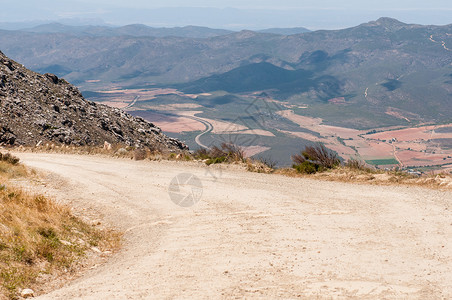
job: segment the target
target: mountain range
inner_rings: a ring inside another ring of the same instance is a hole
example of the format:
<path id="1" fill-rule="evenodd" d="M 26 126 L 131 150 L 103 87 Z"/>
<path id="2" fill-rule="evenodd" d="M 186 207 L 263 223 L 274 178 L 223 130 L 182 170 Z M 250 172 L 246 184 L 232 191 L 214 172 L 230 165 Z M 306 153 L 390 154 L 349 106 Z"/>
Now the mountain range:
<path id="1" fill-rule="evenodd" d="M 122 26 L 96 25 L 71 25 L 54 22 L 52 23 L 39 24 L 34 26 L 25 26 L 28 24 L 17 25 L 5 23 L 0 23 L 0 29 L 4 29 L 35 33 L 62 33 L 80 36 L 123 36 L 146 37 L 175 37 L 198 38 L 206 38 L 224 35 L 233 33 L 237 31 L 222 29 L 217 29 L 199 26 L 190 26 L 166 28 L 160 28 L 152 27 L 141 24 L 133 24 Z M 271 28 L 259 30 L 257 32 L 270 33 L 282 35 L 289 35 L 310 32 L 310 30 L 303 27 L 296 27 L 292 28 Z M 30 25 L 34 25 L 32 22 Z"/>
<path id="2" fill-rule="evenodd" d="M 99 31 L 95 35 L 44 29 L 40 32 L 10 31 L 0 31 L 0 46 L 5 53 L 36 71 L 56 73 L 79 86 L 83 91 L 97 91 L 113 87 L 136 88 L 174 87 L 187 92 L 208 92 L 222 90 L 232 94 L 236 93 L 265 92 L 271 97 L 305 107 L 304 114 L 322 117 L 332 124 L 358 128 L 438 122 L 450 122 L 452 118 L 452 25 L 440 26 L 427 26 L 403 23 L 391 18 L 382 18 L 354 27 L 341 30 L 309 32 L 287 35 L 249 31 L 233 32 L 216 32 L 217 36 L 205 37 L 151 36 L 150 29 L 136 25 L 113 30 Z M 185 28 L 186 33 L 194 28 Z"/>
<path id="3" fill-rule="evenodd" d="M 208 38 L 233 33 L 233 31 L 221 29 L 214 29 L 206 27 L 195 26 L 191 26 L 168 28 L 155 28 L 140 24 L 133 24 L 119 27 L 105 26 L 91 26 L 93 25 L 77 26 L 66 25 L 59 23 L 51 23 L 39 25 L 34 27 L 21 29 L 22 32 L 41 33 L 60 33 L 69 34 L 77 36 L 98 37 L 102 36 L 107 37 L 121 36 L 144 37 L 169 37 Z"/>

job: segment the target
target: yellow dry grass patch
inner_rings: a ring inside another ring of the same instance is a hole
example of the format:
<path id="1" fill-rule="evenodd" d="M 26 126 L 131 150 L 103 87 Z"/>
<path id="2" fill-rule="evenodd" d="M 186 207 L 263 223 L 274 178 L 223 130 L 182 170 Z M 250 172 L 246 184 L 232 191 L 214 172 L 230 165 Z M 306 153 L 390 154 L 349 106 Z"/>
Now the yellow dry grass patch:
<path id="1" fill-rule="evenodd" d="M 26 147 L 20 146 L 15 148 L 11 148 L 11 150 L 17 153 L 21 152 L 52 153 L 78 155 L 91 155 L 104 157 L 127 158 L 135 160 L 143 160 L 148 159 L 153 161 L 168 160 L 192 160 L 193 158 L 188 151 L 181 150 L 173 152 L 172 150 L 158 148 L 154 149 L 136 149 L 135 147 L 118 144 L 113 144 L 108 147 L 94 146 L 73 146 L 53 144 L 45 144 L 38 147 Z"/>
<path id="2" fill-rule="evenodd" d="M 110 231 L 100 230 L 84 222 L 72 215 L 69 208 L 58 204 L 41 195 L 34 195 L 12 185 L 11 179 L 23 177 L 32 174 L 22 165 L 11 165 L 5 162 L 0 162 L 0 298 L 16 298 L 21 288 L 34 288 L 45 274 L 54 274 L 67 273 L 75 270 L 77 262 L 84 257 L 87 251 L 95 247 L 101 250 L 115 250 L 119 245 L 119 234 Z"/>
<path id="3" fill-rule="evenodd" d="M 419 177 L 411 175 L 405 172 L 397 171 L 392 171 L 374 170 L 370 169 L 366 170 L 362 170 L 345 167 L 339 167 L 330 170 L 313 174 L 299 174 L 296 170 L 291 168 L 278 169 L 273 173 L 293 177 L 301 177 L 333 181 L 382 185 L 408 185 L 417 186 L 435 189 L 439 189 L 452 190 L 452 176 L 448 174 L 428 175 Z"/>

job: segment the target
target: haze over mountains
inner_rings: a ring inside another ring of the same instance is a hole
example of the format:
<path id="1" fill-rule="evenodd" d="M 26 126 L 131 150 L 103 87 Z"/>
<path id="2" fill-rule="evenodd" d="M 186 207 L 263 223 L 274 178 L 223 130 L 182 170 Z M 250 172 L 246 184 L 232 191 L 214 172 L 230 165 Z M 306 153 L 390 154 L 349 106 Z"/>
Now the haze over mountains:
<path id="1" fill-rule="evenodd" d="M 35 26 L 37 27 L 20 29 L 21 31 L 39 33 L 64 33 L 79 36 L 89 36 L 93 37 L 100 36 L 123 36 L 146 37 L 168 37 L 172 36 L 177 37 L 200 38 L 205 38 L 223 35 L 232 33 L 233 31 L 218 29 L 213 29 L 205 27 L 194 26 L 190 26 L 170 28 L 154 28 L 139 24 L 135 24 L 118 27 L 104 26 L 93 26 L 89 25 L 85 26 L 71 26 L 58 23 L 52 23 Z"/>
<path id="2" fill-rule="evenodd" d="M 63 33 L 81 36 L 124 36 L 147 37 L 171 37 L 206 38 L 224 35 L 233 33 L 238 31 L 219 29 L 215 29 L 207 27 L 197 26 L 189 26 L 166 28 L 162 27 L 158 28 L 154 27 L 150 27 L 142 24 L 133 24 L 122 26 L 110 26 L 105 24 L 101 25 L 72 25 L 56 22 L 41 24 L 37 24 L 31 23 L 0 23 L 0 29 L 37 33 Z M 289 35 L 310 32 L 309 29 L 302 27 L 296 27 L 292 28 L 271 28 L 259 30 L 257 32 L 278 34 L 283 35 Z"/>
<path id="3" fill-rule="evenodd" d="M 194 36 L 198 38 L 168 36 L 154 37 L 153 29 L 135 25 L 112 29 L 92 27 L 76 32 L 74 28 L 55 26 L 35 28 L 35 32 L 13 31 L 0 31 L 0 45 L 5 53 L 36 71 L 57 73 L 87 91 L 96 91 L 108 88 L 113 84 L 123 87 L 175 87 L 187 92 L 209 92 L 221 90 L 231 93 L 256 92 L 266 91 L 269 96 L 296 104 L 311 105 L 304 113 L 322 117 L 335 124 L 358 128 L 367 128 L 400 124 L 450 121 L 452 114 L 451 96 L 452 92 L 452 25 L 442 26 L 428 26 L 405 24 L 389 17 L 343 30 L 310 32 L 292 35 L 286 35 L 247 31 L 229 33 L 204 28 L 190 27 L 177 29 L 181 35 Z M 207 38 L 199 38 L 210 35 L 218 35 Z"/>
<path id="4" fill-rule="evenodd" d="M 123 25 L 139 23 L 154 27 L 179 27 L 189 25 L 193 25 L 234 30 L 250 29 L 255 30 L 272 27 L 285 28 L 304 26 L 314 29 L 338 29 L 350 27 L 371 20 L 375 20 L 382 16 L 388 16 L 411 23 L 444 25 L 450 23 L 450 14 L 451 8 L 449 0 L 422 1 L 418 0 L 379 1 L 361 0 L 336 1 L 330 0 L 306 0 L 302 1 L 290 0 L 275 1 L 265 0 L 258 0 L 240 1 L 234 0 L 218 1 L 194 0 L 190 1 L 176 0 L 169 1 L 157 0 L 152 1 L 136 0 L 125 1 L 119 0 L 99 0 L 95 1 L 81 0 L 67 0 L 63 1 L 45 0 L 24 0 L 18 1 L 4 0 L 0 14 L 0 21 L 5 22 L 13 22 L 43 20 L 49 20 L 63 22 L 70 24 L 76 22 L 82 25 L 87 23 L 99 25 L 105 22 L 116 25 Z"/>

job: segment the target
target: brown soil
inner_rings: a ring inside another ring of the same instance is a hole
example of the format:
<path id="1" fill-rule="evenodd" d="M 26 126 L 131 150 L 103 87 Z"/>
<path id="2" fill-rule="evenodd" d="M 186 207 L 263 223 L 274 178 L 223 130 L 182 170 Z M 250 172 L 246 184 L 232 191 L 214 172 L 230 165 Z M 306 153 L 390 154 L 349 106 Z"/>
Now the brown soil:
<path id="1" fill-rule="evenodd" d="M 40 299 L 96 298 L 101 299 L 152 298 L 307 298 L 328 299 L 335 298 L 368 299 L 395 298 L 402 299 L 444 299 L 452 297 L 452 245 L 449 241 L 452 234 L 452 192 L 401 186 L 374 186 L 315 180 L 244 172 L 240 167 L 206 166 L 197 163 L 136 161 L 108 158 L 68 155 L 19 153 L 20 158 L 27 164 L 61 178 L 57 185 L 49 184 L 49 193 L 88 215 L 125 231 L 124 249 L 104 264 L 85 273 L 82 277 Z M 172 179 L 181 172 L 195 174 L 202 182 L 202 199 L 192 208 L 182 208 L 172 202 L 168 193 L 168 186 Z"/>

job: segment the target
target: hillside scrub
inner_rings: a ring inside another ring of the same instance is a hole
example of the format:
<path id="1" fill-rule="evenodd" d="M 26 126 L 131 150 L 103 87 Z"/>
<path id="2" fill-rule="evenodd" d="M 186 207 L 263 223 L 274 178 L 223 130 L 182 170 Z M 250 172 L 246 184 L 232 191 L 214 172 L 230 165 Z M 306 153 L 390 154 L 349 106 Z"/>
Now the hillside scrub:
<path id="1" fill-rule="evenodd" d="M 0 151 L 0 161 L 8 163 L 12 165 L 17 165 L 19 163 L 20 159 L 14 156 L 9 153 L 3 154 Z"/>
<path id="2" fill-rule="evenodd" d="M 119 234 L 105 230 L 99 230 L 72 215 L 69 208 L 58 204 L 44 196 L 32 194 L 12 185 L 9 179 L 30 177 L 32 173 L 14 159 L 0 160 L 0 299 L 4 298 L 17 299 L 22 288 L 34 288 L 43 282 L 43 277 L 50 276 L 56 277 L 60 274 L 68 274 L 76 270 L 77 264 L 94 246 L 102 251 L 116 249 L 119 244 Z"/>
<path id="3" fill-rule="evenodd" d="M 332 169 L 323 170 L 322 172 L 310 173 L 304 173 L 300 172 L 295 168 L 282 168 L 274 170 L 272 173 L 291 177 L 305 177 L 322 180 L 339 182 L 356 183 L 360 183 L 374 185 L 401 185 L 423 187 L 433 189 L 448 190 L 452 190 L 452 174 L 434 174 L 418 176 L 412 175 L 406 172 L 398 170 L 379 170 L 365 165 L 361 168 L 351 167 L 346 163 Z"/>
<path id="4" fill-rule="evenodd" d="M 215 146 L 210 149 L 199 149 L 192 154 L 187 151 L 177 152 L 162 152 L 158 149 L 147 149 L 143 151 L 130 146 L 114 145 L 106 149 L 98 146 L 72 147 L 65 145 L 46 144 L 39 147 L 17 147 L 15 151 L 43 152 L 88 155 L 103 155 L 111 157 L 126 158 L 138 160 L 147 159 L 152 161 L 171 160 L 180 161 L 201 160 L 207 165 L 223 163 L 235 163 L 242 164 L 249 172 L 282 174 L 291 177 L 306 176 L 333 181 L 352 182 L 363 182 L 373 184 L 404 184 L 422 186 L 434 188 L 447 188 L 452 187 L 452 176 L 447 174 L 415 176 L 403 171 L 392 171 L 378 170 L 361 160 L 352 158 L 345 162 L 341 162 L 336 154 L 322 145 L 318 145 L 291 157 L 294 162 L 291 168 L 275 168 L 276 163 L 270 157 L 247 158 L 239 145 L 225 144 L 219 147 Z M 0 171 L 3 167 L 7 172 L 22 176 L 28 172 L 19 164 L 12 169 L 9 164 L 0 160 Z M 316 161 L 326 161 L 323 166 Z M 320 157 L 312 161 L 307 158 Z M 332 163 L 333 168 L 326 168 Z"/>
<path id="5" fill-rule="evenodd" d="M 313 174 L 319 172 L 337 167 L 341 164 L 341 162 L 337 154 L 327 148 L 322 144 L 317 144 L 313 146 L 306 146 L 304 150 L 299 154 L 293 155 L 292 159 L 294 163 L 293 168 L 297 170 L 298 172 L 308 174 Z"/>
<path id="6" fill-rule="evenodd" d="M 204 160 L 207 165 L 227 162 L 231 163 L 232 162 L 245 162 L 245 157 L 243 149 L 239 146 L 231 143 L 222 143 L 220 147 L 214 146 L 209 149 L 205 149 L 203 148 L 199 149 L 193 154 L 194 158 Z"/>
<path id="7" fill-rule="evenodd" d="M 0 179 L 7 179 L 20 177 L 24 177 L 30 174 L 29 173 L 28 171 L 23 165 L 19 164 L 19 158 L 18 158 L 14 156 L 9 153 L 4 154 L 0 152 Z"/>
<path id="8" fill-rule="evenodd" d="M 55 143 L 46 143 L 38 146 L 30 147 L 18 146 L 20 147 L 11 148 L 18 152 L 56 153 L 65 154 L 88 155 L 97 155 L 121 158 L 127 158 L 135 160 L 143 160 L 147 159 L 152 160 L 162 160 L 166 159 L 171 160 L 178 157 L 183 157 L 186 161 L 189 154 L 188 150 L 181 150 L 177 151 L 165 149 L 157 145 L 150 147 L 141 147 L 139 148 L 122 144 L 113 144 L 105 143 L 104 146 L 73 146 Z"/>

